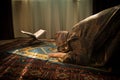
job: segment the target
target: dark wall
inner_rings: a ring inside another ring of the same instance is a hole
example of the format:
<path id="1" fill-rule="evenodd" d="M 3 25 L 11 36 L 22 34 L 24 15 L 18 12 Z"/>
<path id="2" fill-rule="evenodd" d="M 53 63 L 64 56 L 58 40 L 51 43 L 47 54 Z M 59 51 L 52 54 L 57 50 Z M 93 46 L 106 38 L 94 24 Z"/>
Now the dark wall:
<path id="1" fill-rule="evenodd" d="M 111 7 L 115 6 L 120 4 L 120 0 L 93 0 L 93 14 L 94 14 L 100 11 L 108 8 Z"/>
<path id="2" fill-rule="evenodd" d="M 10 39 L 14 38 L 13 28 L 12 15 L 12 9 L 11 0 L 1 0 L 0 5 L 0 40 L 5 39 Z"/>

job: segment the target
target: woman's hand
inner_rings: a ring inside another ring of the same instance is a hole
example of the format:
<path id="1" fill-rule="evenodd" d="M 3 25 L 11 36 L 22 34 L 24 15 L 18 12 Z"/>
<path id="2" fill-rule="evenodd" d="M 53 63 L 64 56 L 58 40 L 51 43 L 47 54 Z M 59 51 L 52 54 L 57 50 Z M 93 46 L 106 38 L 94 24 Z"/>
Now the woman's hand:
<path id="1" fill-rule="evenodd" d="M 49 52 L 48 57 L 53 58 L 64 58 L 66 54 L 67 53 L 58 52 L 56 53 L 50 53 Z"/>

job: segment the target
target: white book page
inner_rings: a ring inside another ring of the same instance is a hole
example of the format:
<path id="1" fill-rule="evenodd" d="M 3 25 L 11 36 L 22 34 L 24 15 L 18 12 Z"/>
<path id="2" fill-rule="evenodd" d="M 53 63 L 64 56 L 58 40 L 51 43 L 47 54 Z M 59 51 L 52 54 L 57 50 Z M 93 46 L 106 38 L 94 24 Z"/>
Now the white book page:
<path id="1" fill-rule="evenodd" d="M 27 35 L 33 38 L 37 38 L 36 39 L 41 36 L 45 31 L 46 33 L 46 30 L 41 29 L 39 30 L 33 34 L 33 33 L 21 30 L 22 33 Z"/>
<path id="2" fill-rule="evenodd" d="M 38 31 L 34 33 L 34 36 L 37 38 L 43 34 L 46 30 L 41 29 L 39 30 Z"/>
<path id="3" fill-rule="evenodd" d="M 21 30 L 22 33 L 26 34 L 33 35 L 32 33 L 25 31 Z"/>
<path id="4" fill-rule="evenodd" d="M 26 31 L 21 30 L 23 31 L 20 31 L 24 34 L 25 34 L 31 37 L 35 38 L 34 34 Z"/>

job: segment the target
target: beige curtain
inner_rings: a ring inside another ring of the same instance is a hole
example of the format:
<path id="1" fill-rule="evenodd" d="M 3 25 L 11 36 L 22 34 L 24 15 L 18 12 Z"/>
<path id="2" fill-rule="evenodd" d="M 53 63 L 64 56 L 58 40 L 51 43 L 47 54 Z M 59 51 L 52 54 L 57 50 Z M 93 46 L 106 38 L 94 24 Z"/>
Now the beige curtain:
<path id="1" fill-rule="evenodd" d="M 33 33 L 40 29 L 44 29 L 48 31 L 47 32 L 44 36 L 44 38 L 54 38 L 54 35 L 57 31 L 64 30 L 70 31 L 73 25 L 74 25 L 81 20 L 91 15 L 92 13 L 92 0 L 12 0 L 13 14 L 14 29 L 15 37 L 21 37 L 26 36 L 19 31 L 22 30 L 28 31 Z"/>

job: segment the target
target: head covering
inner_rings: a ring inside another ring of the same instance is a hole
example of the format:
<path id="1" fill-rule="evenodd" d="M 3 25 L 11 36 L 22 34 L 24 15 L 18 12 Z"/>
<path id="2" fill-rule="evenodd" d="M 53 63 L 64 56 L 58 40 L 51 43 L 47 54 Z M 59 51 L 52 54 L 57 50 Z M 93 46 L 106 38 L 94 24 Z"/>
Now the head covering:
<path id="1" fill-rule="evenodd" d="M 87 18 L 79 22 L 73 26 L 73 28 L 71 34 L 72 34 L 69 39 L 68 44 L 70 49 L 69 53 L 70 53 L 68 58 L 65 59 L 64 62 L 68 62 L 68 63 L 84 65 L 99 66 L 105 66 L 106 64 L 108 65 L 111 59 L 116 59 L 112 57 L 114 57 L 120 53 L 119 49 L 118 49 L 120 41 L 120 9 L 120 5 L 113 7 L 102 11 Z"/>

